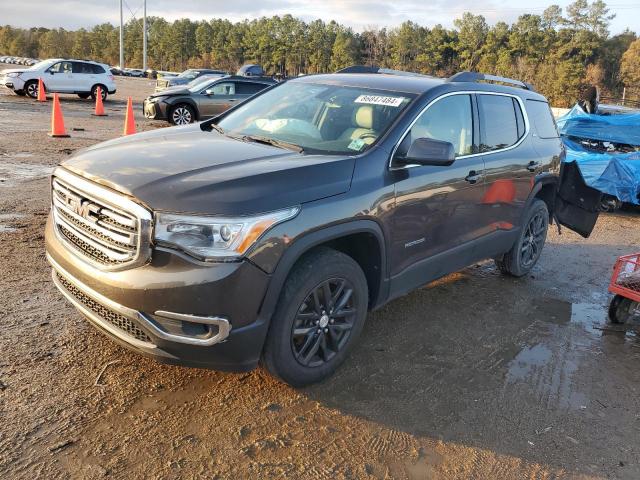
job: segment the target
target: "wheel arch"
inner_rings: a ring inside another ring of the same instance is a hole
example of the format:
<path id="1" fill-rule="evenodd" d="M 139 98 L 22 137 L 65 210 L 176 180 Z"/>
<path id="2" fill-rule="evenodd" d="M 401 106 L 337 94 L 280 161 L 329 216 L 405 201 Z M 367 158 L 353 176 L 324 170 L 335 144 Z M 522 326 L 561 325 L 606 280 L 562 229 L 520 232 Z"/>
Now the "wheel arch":
<path id="1" fill-rule="evenodd" d="M 555 175 L 543 175 L 537 179 L 525 203 L 525 207 L 522 212 L 520 224 L 522 225 L 522 222 L 534 200 L 539 199 L 545 202 L 550 216 L 550 223 L 553 223 L 553 214 L 555 205 L 555 201 L 559 183 L 559 178 Z"/>
<path id="2" fill-rule="evenodd" d="M 279 299 L 280 293 L 289 274 L 298 262 L 307 254 L 319 247 L 328 247 L 346 254 L 355 260 L 363 270 L 368 283 L 369 295 L 369 309 L 377 308 L 384 302 L 387 296 L 388 285 L 386 279 L 387 264 L 384 237 L 381 227 L 374 220 L 356 220 L 313 231 L 294 241 L 287 249 L 278 263 L 270 281 L 260 312 L 259 317 L 262 321 L 269 322 Z"/>

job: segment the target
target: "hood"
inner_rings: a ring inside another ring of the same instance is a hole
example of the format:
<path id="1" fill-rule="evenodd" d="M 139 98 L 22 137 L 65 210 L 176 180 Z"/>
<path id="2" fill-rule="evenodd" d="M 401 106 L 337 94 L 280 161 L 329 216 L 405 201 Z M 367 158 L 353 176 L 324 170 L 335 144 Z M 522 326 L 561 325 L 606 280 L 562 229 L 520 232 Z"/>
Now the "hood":
<path id="1" fill-rule="evenodd" d="M 172 95 L 189 95 L 192 93 L 188 89 L 183 86 L 171 86 L 150 95 L 149 98 L 153 98 L 158 97 Z"/>
<path id="2" fill-rule="evenodd" d="M 312 201 L 346 192 L 350 187 L 355 159 L 346 156 L 305 155 L 271 146 L 232 139 L 216 132 L 203 131 L 196 124 L 183 127 L 165 128 L 105 142 L 80 151 L 62 164 L 65 168 L 97 182 L 135 197 L 152 209 L 177 212 L 228 215 L 243 215 L 270 211 Z"/>
<path id="3" fill-rule="evenodd" d="M 192 78 L 171 77 L 166 79 L 168 83 L 168 86 L 184 85 L 187 84 L 193 80 L 195 80 Z"/>
<path id="4" fill-rule="evenodd" d="M 1 71 L 0 70 L 0 74 L 4 75 L 10 73 L 20 73 L 24 72 L 29 69 L 23 68 L 21 69 L 5 69 Z"/>

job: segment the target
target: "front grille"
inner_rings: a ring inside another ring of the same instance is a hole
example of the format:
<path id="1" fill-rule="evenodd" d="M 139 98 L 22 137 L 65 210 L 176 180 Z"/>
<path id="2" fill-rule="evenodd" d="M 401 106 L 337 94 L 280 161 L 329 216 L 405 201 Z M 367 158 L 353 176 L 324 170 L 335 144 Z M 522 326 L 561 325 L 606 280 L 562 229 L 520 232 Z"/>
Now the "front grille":
<path id="1" fill-rule="evenodd" d="M 81 256 L 103 268 L 123 267 L 141 260 L 141 248 L 149 248 L 144 242 L 148 241 L 141 230 L 141 219 L 121 208 L 116 207 L 100 199 L 99 194 L 91 195 L 54 176 L 52 183 L 52 205 L 55 227 L 60 238 Z M 96 191 L 101 191 L 96 186 Z"/>
<path id="2" fill-rule="evenodd" d="M 132 320 L 112 310 L 97 302 L 83 292 L 56 271 L 56 278 L 59 283 L 73 298 L 102 319 L 132 337 L 140 341 L 152 344 L 151 340 L 147 334 Z"/>

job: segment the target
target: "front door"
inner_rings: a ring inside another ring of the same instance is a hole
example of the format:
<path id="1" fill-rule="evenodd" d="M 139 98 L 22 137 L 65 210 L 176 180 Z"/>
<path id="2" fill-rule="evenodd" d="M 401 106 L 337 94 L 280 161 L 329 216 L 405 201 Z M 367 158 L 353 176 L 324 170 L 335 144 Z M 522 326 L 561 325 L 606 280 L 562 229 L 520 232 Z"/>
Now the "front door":
<path id="1" fill-rule="evenodd" d="M 198 100 L 200 113 L 201 118 L 205 118 L 215 116 L 225 111 L 239 101 L 236 95 L 236 86 L 235 82 L 223 81 L 207 87 L 202 93 Z"/>
<path id="2" fill-rule="evenodd" d="M 72 62 L 70 61 L 62 61 L 53 65 L 47 70 L 49 74 L 44 80 L 48 90 L 54 92 L 64 92 L 73 91 L 74 76 Z"/>
<path id="3" fill-rule="evenodd" d="M 395 205 L 393 217 L 392 251 L 391 255 L 392 277 L 406 276 L 399 290 L 405 291 L 431 279 L 421 277 L 419 262 L 434 258 L 441 254 L 461 248 L 484 233 L 486 224 L 481 217 L 481 204 L 485 193 L 484 176 L 484 164 L 481 155 L 474 154 L 474 137 L 478 136 L 474 120 L 474 106 L 472 94 L 452 94 L 438 99 L 420 114 L 394 153 L 391 163 L 391 173 L 395 181 Z M 411 143 L 418 138 L 429 138 L 452 142 L 457 158 L 450 166 L 426 166 L 404 165 L 396 161 L 406 154 Z"/>

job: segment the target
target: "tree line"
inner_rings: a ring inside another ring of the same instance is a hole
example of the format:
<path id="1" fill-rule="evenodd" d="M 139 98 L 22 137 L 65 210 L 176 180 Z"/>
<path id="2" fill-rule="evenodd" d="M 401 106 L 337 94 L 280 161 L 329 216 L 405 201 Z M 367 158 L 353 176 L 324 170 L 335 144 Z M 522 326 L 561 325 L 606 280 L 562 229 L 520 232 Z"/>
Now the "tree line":
<path id="1" fill-rule="evenodd" d="M 532 83 L 556 106 L 572 105 L 584 84 L 598 85 L 602 96 L 620 97 L 626 85 L 628 98 L 640 97 L 640 42 L 635 33 L 628 30 L 614 36 L 609 35 L 609 25 L 614 16 L 602 0 L 576 0 L 564 10 L 556 5 L 549 6 L 541 15 L 523 14 L 511 25 L 501 21 L 490 27 L 484 17 L 467 12 L 455 20 L 451 29 L 439 25 L 429 28 L 408 20 L 395 28 L 368 28 L 359 33 L 334 21 L 317 20 L 306 22 L 289 15 L 234 22 L 218 18 L 200 21 L 182 19 L 171 22 L 159 17 L 148 17 L 148 65 L 159 70 L 182 70 L 188 67 L 210 67 L 233 71 L 245 63 L 260 63 L 267 72 L 295 76 L 302 73 L 331 72 L 352 64 L 366 64 L 445 77 L 462 70 L 478 71 L 516 78 Z M 63 29 L 0 27 L 0 53 L 38 58 L 67 57 L 93 59 L 115 66 L 119 60 L 119 28 L 108 22 L 89 29 L 70 31 Z M 142 65 L 142 19 L 131 19 L 124 28 L 125 66 L 138 67 Z"/>

